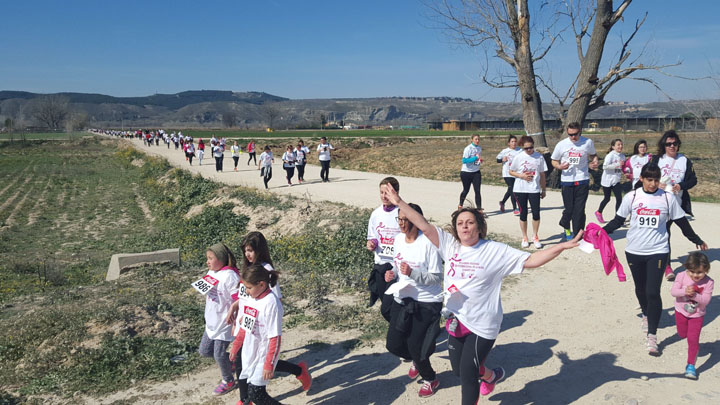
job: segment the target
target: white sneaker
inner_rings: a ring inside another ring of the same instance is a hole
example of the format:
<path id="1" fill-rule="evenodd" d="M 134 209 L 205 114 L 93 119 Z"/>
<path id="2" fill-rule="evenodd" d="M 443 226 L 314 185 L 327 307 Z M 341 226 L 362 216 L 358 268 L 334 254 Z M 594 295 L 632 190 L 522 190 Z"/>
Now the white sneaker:
<path id="1" fill-rule="evenodd" d="M 527 239 L 523 239 L 521 243 L 521 247 L 524 248 L 529 248 L 530 245 Z"/>
<path id="2" fill-rule="evenodd" d="M 535 248 L 538 249 L 542 249 L 543 247 L 543 246 L 540 242 L 538 237 L 536 235 L 533 239 L 533 243 Z"/>

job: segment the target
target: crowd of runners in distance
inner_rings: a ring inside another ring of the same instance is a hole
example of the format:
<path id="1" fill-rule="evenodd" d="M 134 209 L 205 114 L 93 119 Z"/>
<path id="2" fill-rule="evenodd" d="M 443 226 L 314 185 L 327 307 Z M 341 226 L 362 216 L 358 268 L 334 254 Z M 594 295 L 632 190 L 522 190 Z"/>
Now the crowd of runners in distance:
<path id="1" fill-rule="evenodd" d="M 499 334 L 502 322 L 501 287 L 504 277 L 544 265 L 583 240 L 600 249 L 606 271 L 618 261 L 609 235 L 621 227 L 628 227 L 626 253 L 641 310 L 641 329 L 645 350 L 652 356 L 661 356 L 656 336 L 662 310 L 661 285 L 663 278 L 673 282 L 670 294 L 674 297 L 677 335 L 689 343 L 684 377 L 697 380 L 696 362 L 701 328 L 715 283 L 707 274 L 711 265 L 703 252 L 690 252 L 684 263 L 685 271 L 675 274 L 670 265 L 670 230 L 673 222 L 699 250 L 708 250 L 708 246 L 694 231 L 685 215 L 692 215 L 689 191 L 697 182 L 691 160 L 680 152 L 681 138 L 675 131 L 666 131 L 658 141 L 656 154 L 650 154 L 647 141 L 637 141 L 630 159 L 623 154 L 623 141 L 614 139 L 604 160 L 601 184 L 604 196 L 594 216 L 603 227 L 593 223 L 586 225 L 585 209 L 590 187 L 590 171 L 601 167 L 593 141 L 581 135 L 581 124 L 571 122 L 566 129 L 566 138 L 557 143 L 549 158 L 552 167 L 559 171 L 563 206 L 560 222 L 562 243 L 543 247 L 539 238 L 540 202 L 546 195 L 547 160 L 535 150 L 533 138 L 508 136 L 507 147 L 496 156 L 508 189 L 498 206 L 502 214 L 509 198 L 515 215 L 519 216 L 523 249 L 531 246 L 527 231 L 528 213 L 532 212 L 533 253 L 486 239 L 488 231 L 480 193 L 483 158 L 479 135 L 473 135 L 460 160 L 462 189 L 457 210 L 451 214 L 449 230 L 429 224 L 420 205 L 402 200 L 399 181 L 391 176 L 379 183 L 380 205 L 370 214 L 365 247 L 374 257 L 368 277 L 369 307 L 380 301 L 380 313 L 389 322 L 386 343 L 387 351 L 412 363 L 407 374 L 411 380 L 421 377 L 419 397 L 432 396 L 441 384 L 430 362 L 440 330 L 439 321 L 444 317 L 451 368 L 461 383 L 461 405 L 476 404 L 480 396 L 487 396 L 506 375 L 503 367 L 486 368 L 485 361 Z M 294 364 L 278 360 L 282 331 L 282 297 L 265 236 L 253 231 L 242 241 L 242 263 L 237 262 L 232 251 L 221 242 L 207 249 L 208 273 L 192 285 L 206 297 L 206 328 L 200 344 L 200 354 L 216 359 L 223 379 L 213 393 L 220 396 L 239 387 L 239 404 L 279 404 L 264 388 L 276 372 L 294 374 L 307 392 L 312 382 L 306 363 Z M 128 136 L 144 136 L 146 145 L 186 145 L 185 153 L 198 152 L 193 140 L 181 134 L 137 131 Z M 298 167 L 300 182 L 304 180 L 297 163 L 306 159 L 310 150 L 300 143 L 294 148 L 290 144 L 282 158 L 289 183 L 294 168 Z M 330 144 L 323 138 L 317 149 L 323 163 L 323 182 L 328 180 Z M 271 177 L 273 154 L 267 147 L 259 158 L 263 176 Z M 607 223 L 602 215 L 612 195 L 616 198 L 614 218 Z M 634 186 L 623 198 L 619 185 L 624 174 Z M 210 139 L 212 153 L 225 148 L 225 139 Z M 475 192 L 475 207 L 464 204 L 472 184 Z M 254 160 L 255 146 L 251 141 L 246 150 Z"/>

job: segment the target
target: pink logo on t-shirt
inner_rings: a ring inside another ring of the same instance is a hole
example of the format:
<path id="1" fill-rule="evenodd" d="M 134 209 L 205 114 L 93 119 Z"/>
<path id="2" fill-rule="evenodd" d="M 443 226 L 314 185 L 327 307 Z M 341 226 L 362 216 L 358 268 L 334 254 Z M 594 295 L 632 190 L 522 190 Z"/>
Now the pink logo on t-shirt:
<path id="1" fill-rule="evenodd" d="M 660 210 L 658 209 L 652 209 L 648 208 L 638 207 L 637 211 L 637 215 L 651 215 L 656 216 L 660 215 Z"/>

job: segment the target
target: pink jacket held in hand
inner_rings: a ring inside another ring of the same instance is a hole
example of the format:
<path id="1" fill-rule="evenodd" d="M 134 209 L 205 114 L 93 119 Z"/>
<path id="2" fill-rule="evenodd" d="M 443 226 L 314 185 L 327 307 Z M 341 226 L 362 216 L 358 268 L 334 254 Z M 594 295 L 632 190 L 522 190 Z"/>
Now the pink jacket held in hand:
<path id="1" fill-rule="evenodd" d="M 593 245 L 594 249 L 599 249 L 601 256 L 605 273 L 608 275 L 615 269 L 620 282 L 626 281 L 626 276 L 623 268 L 617 256 L 613 243 L 613 241 L 602 227 L 594 223 L 589 223 L 586 227 L 583 237 L 583 240 Z"/>

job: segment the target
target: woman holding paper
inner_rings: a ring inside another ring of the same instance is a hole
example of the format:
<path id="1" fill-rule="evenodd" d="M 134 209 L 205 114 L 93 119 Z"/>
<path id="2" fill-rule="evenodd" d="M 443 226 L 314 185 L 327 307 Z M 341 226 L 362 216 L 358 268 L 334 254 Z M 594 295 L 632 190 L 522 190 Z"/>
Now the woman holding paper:
<path id="1" fill-rule="evenodd" d="M 398 213 L 397 220 L 401 233 L 395 236 L 393 266 L 392 271 L 385 272 L 385 281 L 389 282 L 398 277 L 398 282 L 393 284 L 386 293 L 395 295 L 390 311 L 390 324 L 388 329 L 386 345 L 388 351 L 402 358 L 414 361 L 407 375 L 413 380 L 421 376 L 423 383 L 419 391 L 419 397 L 428 397 L 434 394 L 439 385 L 436 373 L 430 364 L 429 357 L 435 350 L 435 340 L 439 331 L 438 321 L 442 307 L 442 271 L 440 258 L 436 249 L 424 234 L 408 220 L 407 211 L 402 209 Z M 422 215 L 422 209 L 417 204 L 408 204 L 409 208 Z"/>
<path id="2" fill-rule="evenodd" d="M 520 273 L 526 268 L 535 268 L 543 265 L 555 258 L 564 250 L 576 247 L 581 236 L 581 231 L 571 240 L 531 254 L 510 247 L 502 243 L 486 240 L 487 226 L 481 210 L 473 208 L 462 208 L 453 213 L 451 218 L 452 226 L 450 233 L 427 222 L 423 215 L 405 203 L 391 186 L 383 185 L 390 201 L 406 215 L 408 220 L 437 248 L 444 261 L 444 294 L 449 296 L 445 307 L 456 316 L 457 324 L 450 333 L 448 345 L 453 372 L 461 377 L 462 405 L 476 404 L 480 394 L 488 395 L 505 374 L 503 368 L 488 369 L 484 367 L 484 361 L 499 333 L 502 320 L 502 309 L 500 294 L 503 278 L 508 275 Z"/>

